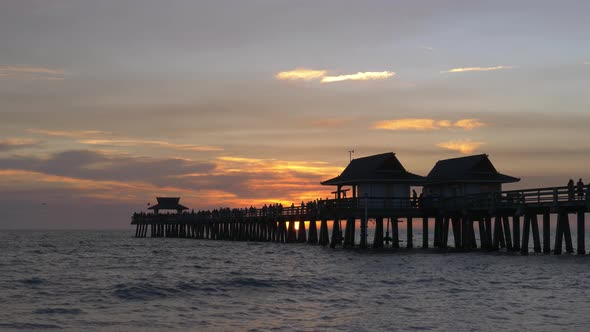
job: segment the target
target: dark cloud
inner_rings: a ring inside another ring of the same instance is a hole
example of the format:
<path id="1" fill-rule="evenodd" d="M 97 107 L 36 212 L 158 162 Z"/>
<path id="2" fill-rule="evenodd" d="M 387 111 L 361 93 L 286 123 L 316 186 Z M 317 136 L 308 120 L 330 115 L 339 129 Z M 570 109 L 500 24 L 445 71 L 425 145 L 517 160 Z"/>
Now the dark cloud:
<path id="1" fill-rule="evenodd" d="M 163 184 L 166 178 L 191 173 L 202 173 L 212 171 L 215 167 L 214 163 L 193 161 L 175 158 L 154 158 L 123 155 L 111 155 L 99 152 L 87 150 L 75 150 L 56 153 L 46 158 L 27 156 L 16 156 L 4 158 L 0 158 L 0 169 L 8 169 L 32 171 L 52 175 L 72 177 L 81 179 L 98 180 L 131 181 L 144 181 L 148 183 Z"/>

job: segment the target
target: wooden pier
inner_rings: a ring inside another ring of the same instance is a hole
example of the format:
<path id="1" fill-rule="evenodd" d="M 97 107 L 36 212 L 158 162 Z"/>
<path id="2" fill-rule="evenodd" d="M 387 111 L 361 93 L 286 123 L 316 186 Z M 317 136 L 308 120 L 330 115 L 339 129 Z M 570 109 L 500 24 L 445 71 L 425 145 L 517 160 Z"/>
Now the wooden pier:
<path id="1" fill-rule="evenodd" d="M 433 197 L 424 197 L 417 200 L 411 197 L 387 198 L 361 197 L 320 200 L 299 206 L 285 207 L 274 206 L 262 208 L 238 209 L 224 209 L 209 211 L 187 212 L 185 206 L 170 214 L 150 213 L 134 213 L 131 224 L 136 226 L 136 237 L 169 237 L 237 241 L 250 241 L 317 244 L 325 246 L 351 248 L 400 248 L 399 221 L 405 222 L 407 237 L 404 244 L 408 248 L 414 248 L 413 220 L 422 220 L 422 248 L 452 248 L 463 251 L 477 249 L 496 251 L 502 249 L 527 255 L 532 241 L 532 252 L 547 254 L 561 254 L 564 248 L 566 253 L 585 254 L 585 213 L 590 212 L 590 200 L 587 189 L 582 196 L 573 195 L 571 187 L 550 187 L 441 198 Z M 569 221 L 575 215 L 577 234 L 575 248 Z M 370 219 L 375 220 L 374 239 L 368 239 L 368 223 Z M 429 220 L 434 220 L 434 241 L 429 240 Z M 330 235 L 328 221 L 332 221 L 333 226 Z M 360 234 L 360 241 L 356 243 L 357 230 Z M 357 220 L 360 220 L 360 230 L 356 229 Z M 454 240 L 450 243 L 450 231 Z M 550 233 L 555 228 L 555 235 Z M 551 226 L 555 219 L 555 227 Z"/>

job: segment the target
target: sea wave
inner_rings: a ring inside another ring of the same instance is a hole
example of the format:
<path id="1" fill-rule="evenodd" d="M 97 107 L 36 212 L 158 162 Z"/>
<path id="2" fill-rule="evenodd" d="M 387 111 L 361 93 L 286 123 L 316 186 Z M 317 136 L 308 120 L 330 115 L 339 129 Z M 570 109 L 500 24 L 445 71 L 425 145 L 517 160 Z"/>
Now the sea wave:
<path id="1" fill-rule="evenodd" d="M 84 313 L 81 309 L 74 308 L 70 309 L 66 308 L 41 308 L 34 311 L 35 314 L 46 314 L 53 315 L 51 314 L 78 315 Z"/>

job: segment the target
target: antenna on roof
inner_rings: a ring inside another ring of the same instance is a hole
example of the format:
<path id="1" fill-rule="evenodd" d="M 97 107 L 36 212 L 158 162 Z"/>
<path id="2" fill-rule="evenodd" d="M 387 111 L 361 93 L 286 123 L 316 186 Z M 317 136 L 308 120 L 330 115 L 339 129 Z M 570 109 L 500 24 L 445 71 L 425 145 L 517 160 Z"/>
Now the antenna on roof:
<path id="1" fill-rule="evenodd" d="M 354 154 L 354 150 L 349 150 L 348 153 L 349 151 L 349 156 L 351 162 L 353 158 L 352 159 L 352 154 Z"/>

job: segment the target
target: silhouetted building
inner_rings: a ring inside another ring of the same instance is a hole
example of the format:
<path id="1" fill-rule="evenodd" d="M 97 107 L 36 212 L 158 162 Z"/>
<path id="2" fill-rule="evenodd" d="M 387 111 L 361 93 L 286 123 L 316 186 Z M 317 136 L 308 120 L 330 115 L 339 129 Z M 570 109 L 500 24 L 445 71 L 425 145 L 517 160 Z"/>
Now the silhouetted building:
<path id="1" fill-rule="evenodd" d="M 342 197 L 349 189 L 341 189 L 345 186 L 349 186 L 352 191 L 352 197 L 370 197 L 388 198 L 392 197 L 403 198 L 410 198 L 410 186 L 423 185 L 425 178 L 421 176 L 408 172 L 399 161 L 393 152 L 380 154 L 356 159 L 352 160 L 340 175 L 334 178 L 321 182 L 322 185 L 334 185 L 338 189 L 334 192 L 337 198 Z"/>
<path id="2" fill-rule="evenodd" d="M 460 196 L 472 194 L 495 192 L 502 192 L 502 183 L 511 183 L 520 181 L 521 179 L 499 173 L 493 165 L 486 154 L 475 155 L 438 161 L 426 178 L 426 183 L 424 186 L 425 195 L 445 197 Z"/>
<path id="3" fill-rule="evenodd" d="M 158 214 L 160 210 L 173 210 L 177 212 L 178 213 L 180 213 L 184 210 L 188 210 L 188 208 L 180 204 L 179 203 L 180 197 L 156 197 L 157 201 L 157 204 L 152 206 L 147 209 L 151 210 L 154 210 L 154 213 Z"/>

